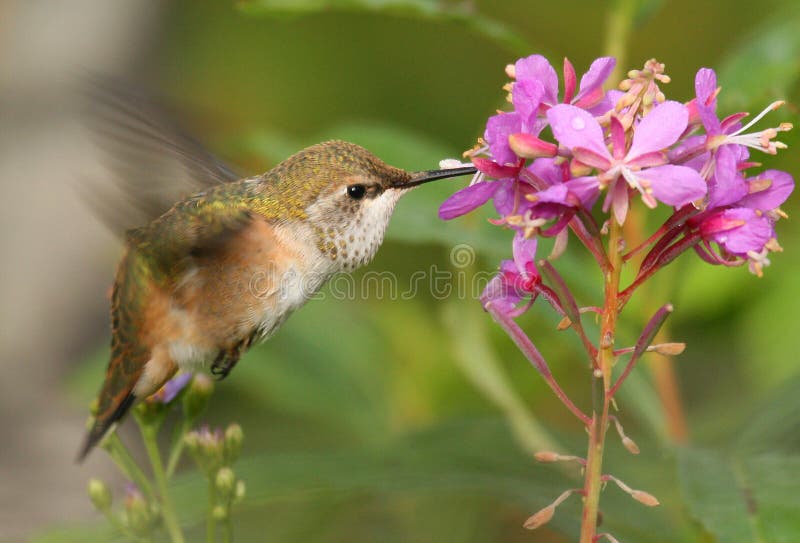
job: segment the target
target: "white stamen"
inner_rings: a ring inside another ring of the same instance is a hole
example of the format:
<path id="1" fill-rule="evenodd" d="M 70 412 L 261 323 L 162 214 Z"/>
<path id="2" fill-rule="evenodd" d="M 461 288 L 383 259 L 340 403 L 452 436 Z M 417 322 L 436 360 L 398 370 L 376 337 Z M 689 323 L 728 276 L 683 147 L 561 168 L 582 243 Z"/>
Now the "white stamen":
<path id="1" fill-rule="evenodd" d="M 784 149 L 788 147 L 785 143 L 771 140 L 777 136 L 779 132 L 784 132 L 792 129 L 792 123 L 781 123 L 778 127 L 770 128 L 756 132 L 747 134 L 743 133 L 754 125 L 768 113 L 781 107 L 785 102 L 783 101 L 776 101 L 772 103 L 744 126 L 735 132 L 725 137 L 725 141 L 729 143 L 738 144 L 758 150 L 770 154 L 776 154 L 778 149 Z"/>

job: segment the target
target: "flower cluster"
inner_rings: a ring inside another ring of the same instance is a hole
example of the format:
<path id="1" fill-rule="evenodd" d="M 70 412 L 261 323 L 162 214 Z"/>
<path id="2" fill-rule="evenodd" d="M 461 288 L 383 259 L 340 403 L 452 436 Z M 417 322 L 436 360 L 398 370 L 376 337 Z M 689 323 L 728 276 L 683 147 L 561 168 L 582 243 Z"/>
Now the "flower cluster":
<path id="1" fill-rule="evenodd" d="M 512 82 L 505 87 L 514 110 L 490 116 L 480 143 L 467 154 L 479 171 L 471 184 L 445 201 L 438 212 L 444 220 L 463 215 L 491 200 L 500 218 L 491 222 L 514 229 L 513 260 L 502 262 L 500 272 L 483 293 L 483 302 L 512 315 L 524 310 L 520 302 L 544 292 L 535 261 L 537 237 L 555 237 L 554 254 L 564 250 L 570 229 L 604 267 L 600 234 L 607 225 L 596 223 L 598 201 L 605 221 L 625 222 L 634 197 L 651 209 L 660 203 L 673 209 L 672 215 L 644 244 L 625 255 L 625 259 L 647 248 L 632 289 L 689 248 L 709 263 L 733 266 L 748 263 L 752 272 L 760 275 L 770 252 L 779 250 L 774 225 L 783 214 L 780 207 L 795 187 L 791 175 L 774 169 L 753 173 L 759 164 L 750 160 L 751 148 L 771 155 L 786 146 L 775 138 L 792 127 L 788 123 L 755 132 L 750 128 L 783 102 L 775 102 L 744 126 L 745 112 L 719 119 L 716 112 L 718 89 L 714 71 L 703 67 L 696 75 L 696 97 L 686 104 L 666 99 L 659 86 L 670 82 L 662 64 L 650 59 L 641 70 L 632 70 L 616 89 L 604 93 L 603 86 L 616 65 L 610 56 L 595 60 L 579 82 L 571 62 L 564 60 L 562 95 L 556 70 L 541 55 L 532 55 L 506 67 Z"/>

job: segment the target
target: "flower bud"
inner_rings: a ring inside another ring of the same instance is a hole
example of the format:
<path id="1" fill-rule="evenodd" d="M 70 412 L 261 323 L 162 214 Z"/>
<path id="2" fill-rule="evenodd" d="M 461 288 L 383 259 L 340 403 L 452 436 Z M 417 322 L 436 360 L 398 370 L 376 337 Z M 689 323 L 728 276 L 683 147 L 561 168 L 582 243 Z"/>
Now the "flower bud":
<path id="1" fill-rule="evenodd" d="M 652 346 L 652 350 L 658 353 L 663 355 L 670 356 L 680 355 L 686 349 L 686 343 L 673 342 L 671 343 L 665 343 L 654 345 Z"/>
<path id="2" fill-rule="evenodd" d="M 212 431 L 209 427 L 204 425 L 200 429 L 189 432 L 184 438 L 185 445 L 197 464 L 201 471 L 205 473 L 207 477 L 213 476 L 216 472 L 224 463 L 224 452 L 223 435 L 220 429 L 216 429 Z"/>
<path id="3" fill-rule="evenodd" d="M 660 503 L 656 497 L 646 492 L 639 490 L 633 490 L 629 493 L 634 499 L 647 506 L 651 507 L 659 505 Z"/>
<path id="4" fill-rule="evenodd" d="M 187 448 L 191 454 L 196 454 L 199 450 L 199 435 L 195 432 L 188 432 L 184 437 L 184 443 Z"/>
<path id="5" fill-rule="evenodd" d="M 146 501 L 139 490 L 135 486 L 130 485 L 126 493 L 124 508 L 125 513 L 126 523 L 133 533 L 140 536 L 147 534 L 151 531 L 153 523 L 153 517 Z"/>
<path id="6" fill-rule="evenodd" d="M 221 505 L 217 505 L 212 508 L 211 514 L 214 519 L 218 521 L 222 521 L 228 518 L 229 511 L 225 506 Z"/>
<path id="7" fill-rule="evenodd" d="M 555 506 L 551 504 L 537 512 L 526 520 L 523 525 L 527 530 L 534 530 L 549 522 L 554 515 L 555 510 Z"/>
<path id="8" fill-rule="evenodd" d="M 193 378 L 190 385 L 183 398 L 183 406 L 186 417 L 190 420 L 196 419 L 203 411 L 206 407 L 214 389 L 214 382 L 207 374 L 198 373 Z"/>
<path id="9" fill-rule="evenodd" d="M 638 446 L 632 439 L 627 436 L 622 436 L 622 442 L 623 446 L 632 454 L 637 455 L 641 452 Z"/>
<path id="10" fill-rule="evenodd" d="M 228 467 L 222 467 L 217 473 L 215 479 L 215 484 L 220 494 L 226 499 L 235 491 L 236 478 L 232 469 Z"/>
<path id="11" fill-rule="evenodd" d="M 240 503 L 245 498 L 246 494 L 246 486 L 243 480 L 237 480 L 235 490 L 233 501 L 234 505 Z"/>
<path id="12" fill-rule="evenodd" d="M 98 511 L 105 512 L 110 508 L 112 501 L 112 496 L 106 484 L 102 481 L 93 477 L 88 484 L 88 492 L 91 502 Z"/>
<path id="13" fill-rule="evenodd" d="M 93 400 L 92 400 L 89 405 L 89 411 L 92 417 L 92 418 L 96 417 L 99 411 L 99 402 L 97 398 Z"/>
<path id="14" fill-rule="evenodd" d="M 559 460 L 560 456 L 559 454 L 551 451 L 542 451 L 535 453 L 534 458 L 539 462 L 546 463 L 550 463 L 555 462 Z"/>
<path id="15" fill-rule="evenodd" d="M 236 423 L 229 425 L 225 432 L 224 443 L 224 454 L 225 462 L 229 465 L 237 459 L 241 450 L 244 437 L 242 428 Z"/>
<path id="16" fill-rule="evenodd" d="M 572 326 L 572 320 L 568 317 L 564 316 L 561 320 L 557 325 L 556 330 L 561 331 L 566 330 Z"/>
<path id="17" fill-rule="evenodd" d="M 530 159 L 545 157 L 552 157 L 556 156 L 558 148 L 555 144 L 544 141 L 535 136 L 525 133 L 511 134 L 508 138 L 508 142 L 511 149 L 518 157 Z"/>

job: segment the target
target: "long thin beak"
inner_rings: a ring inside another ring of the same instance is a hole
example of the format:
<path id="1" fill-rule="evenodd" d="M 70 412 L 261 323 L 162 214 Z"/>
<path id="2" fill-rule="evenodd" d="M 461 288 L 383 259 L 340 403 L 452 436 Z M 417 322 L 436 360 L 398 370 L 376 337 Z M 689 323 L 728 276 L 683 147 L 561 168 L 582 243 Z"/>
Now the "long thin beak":
<path id="1" fill-rule="evenodd" d="M 408 181 L 402 182 L 393 186 L 396 188 L 409 188 L 413 187 L 436 180 L 472 174 L 476 173 L 477 169 L 473 166 L 439 170 L 433 170 L 413 173 Z"/>

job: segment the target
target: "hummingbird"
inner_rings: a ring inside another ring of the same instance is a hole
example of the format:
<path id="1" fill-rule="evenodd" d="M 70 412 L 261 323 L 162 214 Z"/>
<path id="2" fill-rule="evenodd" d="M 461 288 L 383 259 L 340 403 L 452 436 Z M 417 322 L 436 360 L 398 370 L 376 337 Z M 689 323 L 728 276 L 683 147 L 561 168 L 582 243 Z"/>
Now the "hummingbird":
<path id="1" fill-rule="evenodd" d="M 432 181 L 475 173 L 474 166 L 413 172 L 390 166 L 364 148 L 344 141 L 328 141 L 303 149 L 261 175 L 235 179 L 230 170 L 187 136 L 164 138 L 161 129 L 150 122 L 145 122 L 155 139 L 186 161 L 191 148 L 195 174 L 216 178 L 216 182 L 177 203 L 145 225 L 127 230 L 123 255 L 118 265 L 111 297 L 111 355 L 97 400 L 96 416 L 78 455 L 80 462 L 124 416 L 135 403 L 158 391 L 177 371 L 209 371 L 223 380 L 251 345 L 271 337 L 293 312 L 305 304 L 334 274 L 353 271 L 370 262 L 378 250 L 398 200 L 416 186 Z M 131 116 L 129 108 L 124 118 L 141 123 L 143 117 Z"/>

